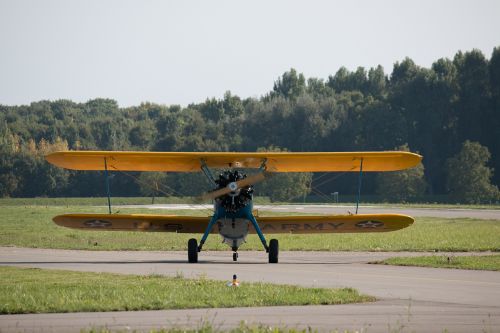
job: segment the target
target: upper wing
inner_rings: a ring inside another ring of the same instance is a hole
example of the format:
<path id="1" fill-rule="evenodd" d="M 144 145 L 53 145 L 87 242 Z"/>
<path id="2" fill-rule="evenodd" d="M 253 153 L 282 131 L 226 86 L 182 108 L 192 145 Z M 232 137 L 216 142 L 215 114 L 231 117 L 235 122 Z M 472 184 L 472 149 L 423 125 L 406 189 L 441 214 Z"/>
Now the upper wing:
<path id="1" fill-rule="evenodd" d="M 257 152 L 253 153 L 233 152 L 134 152 L 112 151 L 62 151 L 51 153 L 46 156 L 47 161 L 57 166 L 69 169 L 80 170 L 105 170 L 105 161 L 109 171 L 163 171 L 194 172 L 199 171 L 203 161 L 208 167 L 217 168 L 259 168 L 265 160 L 267 171 L 276 172 L 319 172 L 360 171 L 361 159 L 363 163 L 363 171 L 393 171 L 406 169 L 416 166 L 423 157 L 414 153 L 398 151 L 376 152 L 300 152 L 296 153 L 284 152 Z"/>
<path id="2" fill-rule="evenodd" d="M 286 233 L 348 233 L 371 232 L 381 232 L 392 231 L 404 228 L 412 224 L 414 220 L 410 216 L 395 214 L 358 214 L 360 215 L 308 216 L 288 216 L 258 217 L 259 226 L 265 234 Z M 164 232 L 193 233 L 203 233 L 207 227 L 210 217 L 201 217 L 170 215 L 130 214 L 66 214 L 54 217 L 54 222 L 59 225 L 71 228 L 84 229 L 122 231 L 141 231 Z M 254 228 L 250 226 L 249 233 L 255 233 Z M 215 233 L 217 228 L 213 228 L 211 233 Z"/>

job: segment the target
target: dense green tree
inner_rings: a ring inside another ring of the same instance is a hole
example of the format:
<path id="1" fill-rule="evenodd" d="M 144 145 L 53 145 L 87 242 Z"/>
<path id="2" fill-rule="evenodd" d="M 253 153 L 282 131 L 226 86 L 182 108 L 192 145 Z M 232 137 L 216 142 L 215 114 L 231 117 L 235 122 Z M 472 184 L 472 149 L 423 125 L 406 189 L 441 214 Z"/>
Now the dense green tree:
<path id="1" fill-rule="evenodd" d="M 497 139 L 500 137 L 500 47 L 495 47 L 489 63 L 489 71 L 492 100 L 490 110 L 486 115 L 487 123 L 483 129 L 484 132 L 487 137 L 485 144 L 487 145 L 492 155 L 492 165 L 494 165 L 497 171 L 495 174 L 493 179 L 495 184 L 500 184 L 500 158 L 500 140 Z"/>
<path id="2" fill-rule="evenodd" d="M 138 148 L 136 149 L 141 149 L 148 150 L 153 141 L 155 134 L 155 130 L 154 123 L 149 120 L 144 120 L 137 123 L 137 125 L 132 127 L 129 132 L 128 138 L 132 146 Z"/>
<path id="3" fill-rule="evenodd" d="M 314 98 L 319 98 L 325 96 L 330 96 L 333 94 L 333 90 L 325 84 L 324 80 L 323 79 L 313 78 L 309 78 L 307 81 L 307 86 L 306 90 L 308 94 L 312 96 Z"/>
<path id="4" fill-rule="evenodd" d="M 330 76 L 327 85 L 333 89 L 337 92 L 348 91 L 358 91 L 364 93 L 366 93 L 369 88 L 368 78 L 366 70 L 362 67 L 358 67 L 355 72 L 350 72 L 347 68 L 341 67 L 334 76 Z M 375 76 L 373 79 L 375 80 Z"/>
<path id="5" fill-rule="evenodd" d="M 364 110 L 362 119 L 363 127 L 361 131 L 365 139 L 364 149 L 369 150 L 389 150 L 396 146 L 403 145 L 408 138 L 408 134 L 405 129 L 406 123 L 400 112 L 392 108 L 391 105 L 384 101 L 375 101 L 368 104 Z"/>
<path id="6" fill-rule="evenodd" d="M 88 114 L 93 115 L 98 115 L 102 116 L 115 114 L 118 109 L 118 103 L 114 100 L 110 99 L 98 98 L 96 99 L 90 100 L 85 104 L 84 109 Z"/>
<path id="7" fill-rule="evenodd" d="M 245 150 L 254 151 L 259 147 L 275 145 L 282 146 L 284 142 L 289 140 L 293 133 L 293 125 L 289 120 L 292 113 L 292 103 L 288 100 L 281 96 L 277 96 L 263 103 L 249 103 L 247 106 L 247 115 L 243 130 L 243 135 L 248 141 L 245 146 Z"/>
<path id="8" fill-rule="evenodd" d="M 303 73 L 297 74 L 296 70 L 292 68 L 290 71 L 284 73 L 274 84 L 273 91 L 271 92 L 271 96 L 280 96 L 292 99 L 296 98 L 300 95 L 305 92 L 306 88 L 306 81 Z"/>
<path id="9" fill-rule="evenodd" d="M 472 50 L 474 51 L 464 53 L 460 52 L 454 57 L 454 63 L 458 71 L 459 95 L 458 113 L 459 138 L 461 142 L 468 140 L 476 141 L 484 143 L 483 130 L 485 124 L 490 121 L 487 117 L 487 113 L 489 109 L 490 98 L 490 94 L 488 62 L 480 50 Z"/>
<path id="10" fill-rule="evenodd" d="M 396 64 L 390 83 L 392 88 L 389 97 L 389 102 L 393 110 L 401 115 L 397 117 L 405 122 L 400 125 L 404 126 L 407 137 L 406 139 L 412 149 L 420 151 L 426 158 L 426 175 L 430 182 L 429 193 L 442 193 L 445 187 L 443 170 L 446 156 L 442 151 L 454 151 L 456 143 L 456 110 L 455 101 L 458 93 L 456 84 L 456 70 L 454 64 L 446 60 L 440 60 L 433 65 L 433 69 L 418 68 L 410 59 L 406 59 L 400 64 Z"/>
<path id="11" fill-rule="evenodd" d="M 243 104 L 241 100 L 238 96 L 232 95 L 230 91 L 228 91 L 224 94 L 224 98 L 222 102 L 222 106 L 224 110 L 224 114 L 233 119 L 240 116 L 244 113 L 244 108 Z"/>
<path id="12" fill-rule="evenodd" d="M 477 142 L 465 141 L 460 152 L 448 160 L 447 167 L 447 171 L 448 175 L 447 182 L 449 192 L 452 198 L 458 202 L 474 204 L 481 203 L 488 203 L 500 200 L 500 195 L 498 187 L 490 183 L 494 171 L 486 165 L 491 156 L 487 148 L 481 145 Z"/>
<path id="13" fill-rule="evenodd" d="M 215 99 L 216 98 L 211 98 L 213 99 L 207 99 L 200 107 L 200 112 L 203 117 L 208 120 L 210 120 L 214 122 L 218 122 L 219 121 L 223 118 L 224 114 L 224 109 L 223 102 Z"/>
<path id="14" fill-rule="evenodd" d="M 16 144 L 11 141 L 12 137 L 10 131 L 6 128 L 0 128 L 0 197 L 7 197 L 15 195 L 17 192 L 19 184 L 18 174 L 14 168 L 15 153 L 14 146 Z"/>
<path id="15" fill-rule="evenodd" d="M 423 164 L 419 164 L 418 166 L 408 170 L 382 173 L 376 174 L 376 181 L 377 185 L 376 192 L 383 200 L 390 202 L 408 202 L 416 199 L 420 199 L 424 196 L 427 185 L 424 175 L 424 169 Z"/>
<path id="16" fill-rule="evenodd" d="M 14 169 L 23 170 L 21 178 L 20 187 L 21 193 L 26 193 L 28 197 L 45 196 L 58 196 L 61 191 L 67 187 L 68 183 L 69 173 L 65 170 L 49 164 L 43 159 L 43 156 L 33 155 L 27 152 L 23 152 L 22 154 L 18 154 L 15 160 Z"/>
<path id="17" fill-rule="evenodd" d="M 386 93 L 386 87 L 388 79 L 387 79 L 382 66 L 379 65 L 375 68 L 371 68 L 368 73 L 368 80 L 366 83 L 366 93 L 370 94 L 375 97 L 379 98 L 383 98 Z"/>
<path id="18" fill-rule="evenodd" d="M 410 169 L 399 171 L 380 173 L 376 174 L 376 192 L 383 200 L 393 202 L 407 202 L 413 199 L 420 198 L 424 195 L 427 185 L 424 175 L 424 167 L 422 163 L 417 166 Z M 404 145 L 397 148 L 397 150 L 405 151 L 409 151 L 408 145 Z"/>

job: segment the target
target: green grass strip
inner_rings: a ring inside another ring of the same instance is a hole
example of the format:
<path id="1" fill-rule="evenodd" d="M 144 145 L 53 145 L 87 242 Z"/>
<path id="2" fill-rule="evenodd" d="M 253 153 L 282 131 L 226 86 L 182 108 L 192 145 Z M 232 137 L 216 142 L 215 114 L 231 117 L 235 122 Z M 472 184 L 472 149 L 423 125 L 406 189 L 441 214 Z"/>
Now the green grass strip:
<path id="1" fill-rule="evenodd" d="M 157 275 L 143 276 L 36 269 L 9 267 L 0 267 L 0 314 L 31 313 L 115 311 L 229 307 L 341 304 L 360 302 L 374 301 L 373 297 L 359 294 L 355 289 L 347 288 L 337 289 L 309 288 L 287 285 L 277 285 L 262 283 L 243 283 L 238 287 L 227 287 L 225 281 L 216 281 L 203 278 L 187 279 L 180 277 L 168 277 Z"/>
<path id="2" fill-rule="evenodd" d="M 500 220 L 430 218 L 418 217 L 412 226 L 395 232 L 358 234 L 326 234 L 292 235 L 288 234 L 266 235 L 280 240 L 280 250 L 357 251 L 500 251 Z M 0 246 L 11 246 L 39 248 L 98 250 L 187 250 L 187 240 L 194 237 L 199 239 L 201 235 L 166 233 L 95 231 L 78 230 L 61 227 L 52 222 L 52 217 L 58 214 L 84 212 L 105 213 L 108 207 L 62 206 L 2 206 L 0 210 Z M 140 209 L 120 209 L 120 213 L 151 213 L 207 216 L 210 212 L 206 210 L 165 211 Z M 203 248 L 209 250 L 228 250 L 227 245 L 221 244 L 219 235 L 212 234 Z M 247 241 L 240 250 L 262 250 L 262 245 L 257 235 L 249 235 Z M 259 212 L 261 216 L 267 212 Z"/>
<path id="3" fill-rule="evenodd" d="M 311 327 L 305 328 L 300 328 L 288 327 L 283 325 L 279 326 L 272 326 L 261 324 L 250 325 L 242 321 L 239 326 L 228 329 L 220 329 L 209 323 L 203 322 L 196 328 L 188 328 L 176 327 L 150 330 L 149 333 L 318 333 L 320 331 Z M 95 328 L 88 330 L 83 330 L 82 333 L 130 333 L 130 330 L 111 330 L 107 328 Z M 335 330 L 325 331 L 331 333 L 359 333 L 359 330 L 350 331 L 352 330 L 344 330 L 340 331 L 336 329 Z M 361 331 L 365 333 L 365 330 Z"/>
<path id="4" fill-rule="evenodd" d="M 487 255 L 485 256 L 431 256 L 409 257 L 395 257 L 375 263 L 382 264 L 404 266 L 413 266 L 425 267 L 446 268 L 465 269 L 474 270 L 481 270 L 500 271 L 500 255 Z"/>

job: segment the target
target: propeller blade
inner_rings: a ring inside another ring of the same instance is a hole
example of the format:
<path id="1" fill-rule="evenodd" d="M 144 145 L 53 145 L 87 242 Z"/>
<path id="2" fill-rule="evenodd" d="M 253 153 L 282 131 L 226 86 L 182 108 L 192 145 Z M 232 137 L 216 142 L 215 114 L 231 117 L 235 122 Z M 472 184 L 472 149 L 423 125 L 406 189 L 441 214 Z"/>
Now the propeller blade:
<path id="1" fill-rule="evenodd" d="M 229 187 L 226 187 L 213 191 L 205 193 L 201 196 L 201 200 L 214 199 L 221 196 L 225 195 L 231 192 L 231 189 L 227 188 Z"/>
<path id="2" fill-rule="evenodd" d="M 229 185 L 223 188 L 203 194 L 201 197 L 202 200 L 213 199 L 226 195 L 239 189 L 247 186 L 252 185 L 265 179 L 268 173 L 264 172 L 261 172 L 238 181 L 234 183 L 237 186 L 232 188 Z"/>
<path id="3" fill-rule="evenodd" d="M 265 179 L 266 177 L 265 173 L 263 172 L 261 172 L 243 179 L 236 182 L 237 186 L 238 189 L 250 185 L 252 185 Z"/>

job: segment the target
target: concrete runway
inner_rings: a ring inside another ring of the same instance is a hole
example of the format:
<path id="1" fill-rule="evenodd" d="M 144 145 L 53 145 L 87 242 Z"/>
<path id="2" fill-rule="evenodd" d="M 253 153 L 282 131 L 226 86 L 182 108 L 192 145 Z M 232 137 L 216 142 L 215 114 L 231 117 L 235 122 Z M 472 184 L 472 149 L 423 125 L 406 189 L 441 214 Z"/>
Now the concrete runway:
<path id="1" fill-rule="evenodd" d="M 270 265 L 264 252 L 240 252 L 239 263 L 232 263 L 231 252 L 202 252 L 199 264 L 187 264 L 185 252 L 100 252 L 11 248 L 0 248 L 0 265 L 133 274 L 156 274 L 175 275 L 181 272 L 186 277 L 204 276 L 227 281 L 236 273 L 242 283 L 254 281 L 327 287 L 353 287 L 364 293 L 378 297 L 379 301 L 373 303 L 344 305 L 184 310 L 127 312 L 18 315 L 0 315 L 0 332 L 30 332 L 34 331 L 77 332 L 82 328 L 105 326 L 112 329 L 126 329 L 147 330 L 152 328 L 198 326 L 202 320 L 212 322 L 215 327 L 226 328 L 233 327 L 244 319 L 249 323 L 262 323 L 270 325 L 285 325 L 289 327 L 312 327 L 321 330 L 346 330 L 374 332 L 441 332 L 446 329 L 450 332 L 500 332 L 500 272 L 477 271 L 373 265 L 366 262 L 395 256 L 412 255 L 416 253 L 316 252 L 282 252 L 279 265 Z"/>
<path id="2" fill-rule="evenodd" d="M 391 213 L 402 214 L 418 217 L 462 218 L 495 219 L 500 220 L 500 209 L 476 209 L 454 208 L 415 208 L 411 207 L 405 208 L 400 207 L 380 206 L 360 205 L 358 213 L 363 214 Z M 298 204 L 294 205 L 255 205 L 254 208 L 259 210 L 266 211 L 293 212 L 317 214 L 346 214 L 355 212 L 355 206 L 339 205 L 303 205 Z M 117 209 L 122 208 L 145 208 L 150 209 L 181 210 L 206 210 L 208 212 L 214 208 L 209 205 L 181 204 L 156 204 L 154 205 L 129 205 L 113 206 Z"/>

